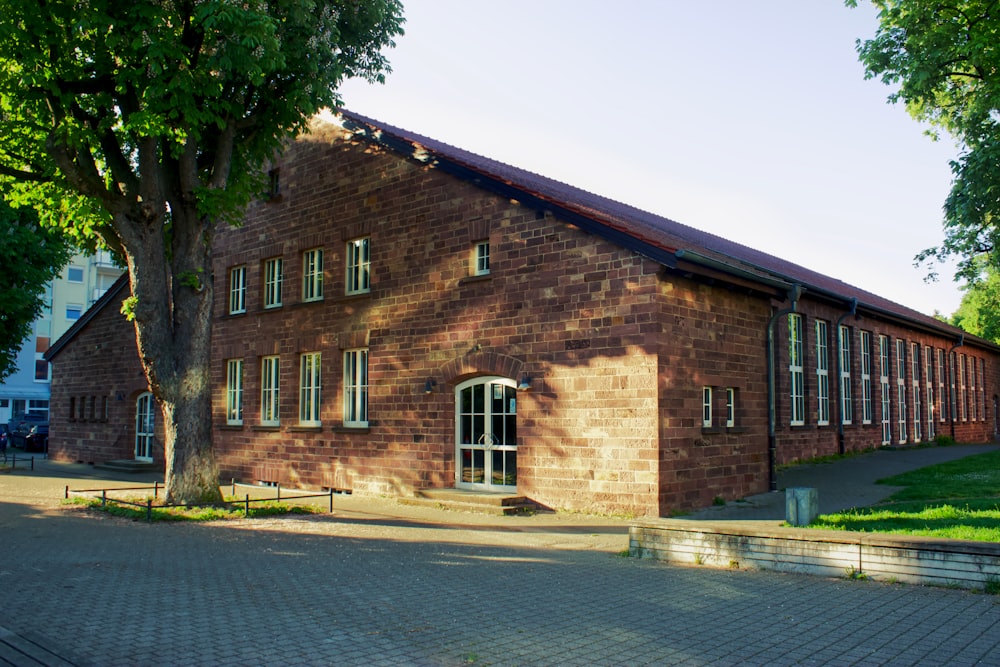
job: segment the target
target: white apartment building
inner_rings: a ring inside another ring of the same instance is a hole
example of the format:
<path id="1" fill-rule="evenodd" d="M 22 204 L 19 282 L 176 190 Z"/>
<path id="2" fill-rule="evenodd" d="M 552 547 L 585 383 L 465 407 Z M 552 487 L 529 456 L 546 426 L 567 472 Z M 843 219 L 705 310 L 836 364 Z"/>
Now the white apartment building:
<path id="1" fill-rule="evenodd" d="M 0 423 L 4 424 L 26 412 L 48 412 L 49 406 L 51 371 L 48 362 L 43 359 L 43 355 L 50 345 L 71 327 L 91 305 L 95 303 L 123 272 L 113 263 L 110 253 L 102 250 L 93 255 L 81 253 L 73 256 L 60 275 L 46 287 L 44 311 L 34 323 L 32 336 L 25 340 L 17 358 L 17 370 L 0 385 Z"/>

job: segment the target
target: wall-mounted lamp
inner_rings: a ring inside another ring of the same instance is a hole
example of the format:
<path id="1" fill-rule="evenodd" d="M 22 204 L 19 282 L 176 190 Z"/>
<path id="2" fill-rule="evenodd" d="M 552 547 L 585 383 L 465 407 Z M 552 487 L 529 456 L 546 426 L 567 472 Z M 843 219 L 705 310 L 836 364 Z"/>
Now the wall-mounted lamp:
<path id="1" fill-rule="evenodd" d="M 434 392 L 434 388 L 437 384 L 433 378 L 429 378 L 425 381 L 424 390 L 424 394 L 430 394 Z"/>
<path id="2" fill-rule="evenodd" d="M 517 387 L 518 391 L 530 391 L 532 388 L 532 384 L 533 378 L 529 377 L 531 376 L 523 375 Z"/>

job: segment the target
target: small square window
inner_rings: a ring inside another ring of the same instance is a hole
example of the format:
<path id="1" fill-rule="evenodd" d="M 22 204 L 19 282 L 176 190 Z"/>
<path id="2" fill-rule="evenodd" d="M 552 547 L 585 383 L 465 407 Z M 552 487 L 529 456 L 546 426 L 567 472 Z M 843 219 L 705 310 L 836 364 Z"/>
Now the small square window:
<path id="1" fill-rule="evenodd" d="M 83 307 L 79 305 L 71 304 L 66 304 L 66 319 L 73 321 L 77 320 L 82 316 Z"/>
<path id="2" fill-rule="evenodd" d="M 70 266 L 67 270 L 67 281 L 73 283 L 82 283 L 84 276 L 84 271 L 82 267 L 74 266 Z"/>

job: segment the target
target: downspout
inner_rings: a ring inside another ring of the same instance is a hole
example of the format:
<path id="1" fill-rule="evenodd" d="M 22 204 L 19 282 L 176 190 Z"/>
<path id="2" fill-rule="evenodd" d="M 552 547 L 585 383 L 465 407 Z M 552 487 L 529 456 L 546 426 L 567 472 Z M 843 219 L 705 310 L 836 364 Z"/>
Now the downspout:
<path id="1" fill-rule="evenodd" d="M 948 407 L 950 436 L 954 441 L 955 435 L 955 411 L 952 406 L 957 406 L 957 397 L 953 397 L 953 388 L 958 380 L 957 371 L 954 366 L 953 361 L 953 354 L 956 349 L 964 345 L 964 332 L 959 335 L 958 342 L 949 349 L 948 357 L 949 373 L 950 373 L 948 387 Z"/>
<path id="2" fill-rule="evenodd" d="M 799 284 L 795 284 L 788 290 L 787 298 L 791 303 L 791 307 L 775 312 L 768 323 L 767 340 L 768 401 L 768 463 L 769 491 L 777 491 L 776 450 L 776 382 L 774 329 L 779 318 L 797 311 L 798 301 L 804 288 Z"/>
<path id="3" fill-rule="evenodd" d="M 836 324 L 836 338 L 837 342 L 836 361 L 838 408 L 838 448 L 839 454 L 844 455 L 846 450 L 844 426 L 843 393 L 842 361 L 841 356 L 842 351 L 840 335 L 840 330 L 843 320 L 852 315 L 857 318 L 857 308 L 858 302 L 857 298 L 850 299 L 850 310 L 839 317 Z"/>

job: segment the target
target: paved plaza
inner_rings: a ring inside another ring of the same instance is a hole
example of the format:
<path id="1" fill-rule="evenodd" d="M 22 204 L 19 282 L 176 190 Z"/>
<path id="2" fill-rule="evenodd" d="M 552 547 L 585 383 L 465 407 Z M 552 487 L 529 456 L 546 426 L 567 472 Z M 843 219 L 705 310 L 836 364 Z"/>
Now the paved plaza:
<path id="1" fill-rule="evenodd" d="M 496 517 L 403 506 L 386 499 L 336 496 L 334 515 L 203 524 L 134 522 L 63 507 L 63 488 L 135 484 L 137 479 L 101 475 L 86 466 L 38 461 L 34 471 L 19 469 L 0 478 L 0 665 L 445 665 L 1000 665 L 1000 597 L 965 591 L 753 571 L 725 571 L 673 566 L 621 556 L 627 548 L 627 520 L 564 514 Z M 826 467 L 815 475 L 831 475 L 836 468 Z"/>

